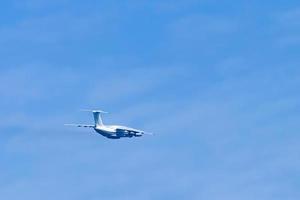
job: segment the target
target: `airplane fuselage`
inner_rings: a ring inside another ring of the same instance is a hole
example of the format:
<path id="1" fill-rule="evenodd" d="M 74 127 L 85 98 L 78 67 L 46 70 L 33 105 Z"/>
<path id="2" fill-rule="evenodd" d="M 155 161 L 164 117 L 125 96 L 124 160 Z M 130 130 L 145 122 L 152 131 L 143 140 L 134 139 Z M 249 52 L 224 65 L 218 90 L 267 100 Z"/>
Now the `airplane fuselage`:
<path id="1" fill-rule="evenodd" d="M 133 130 L 131 131 L 126 130 L 125 132 L 122 128 L 124 128 L 123 126 L 113 125 L 105 125 L 101 126 L 96 126 L 94 129 L 95 131 L 105 137 L 112 139 L 119 139 L 122 137 L 141 137 L 143 134 L 143 132 L 135 131 L 135 129 L 129 128 L 129 129 Z M 126 128 L 128 128 L 127 126 Z"/>

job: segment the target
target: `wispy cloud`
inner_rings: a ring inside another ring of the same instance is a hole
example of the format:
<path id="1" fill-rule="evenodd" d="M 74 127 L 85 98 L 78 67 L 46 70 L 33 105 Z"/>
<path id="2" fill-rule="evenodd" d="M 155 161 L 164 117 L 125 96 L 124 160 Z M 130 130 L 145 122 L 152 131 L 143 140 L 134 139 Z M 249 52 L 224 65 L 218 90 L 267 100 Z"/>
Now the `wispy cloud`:
<path id="1" fill-rule="evenodd" d="M 253 60 L 254 56 L 244 49 L 207 58 L 205 52 L 210 50 L 217 51 L 212 45 L 227 44 L 228 38 L 233 37 L 239 28 L 239 23 L 229 15 L 195 12 L 181 12 L 165 18 L 157 38 L 138 31 L 140 27 L 114 35 L 119 40 L 115 43 L 134 39 L 130 34 L 136 31 L 148 40 L 134 47 L 125 42 L 125 48 L 134 48 L 131 52 L 119 51 L 118 46 L 93 45 L 104 30 L 106 37 L 101 40 L 109 40 L 110 31 L 124 30 L 134 17 L 147 15 L 151 20 L 157 18 L 156 9 L 176 10 L 160 3 L 148 5 L 144 1 L 137 5 L 123 5 L 129 9 L 114 16 L 98 14 L 94 9 L 91 13 L 66 12 L 26 18 L 1 28 L 2 44 L 13 44 L 10 48 L 17 58 L 24 56 L 14 48 L 20 43 L 47 45 L 51 51 L 59 50 L 65 43 L 71 46 L 87 40 L 91 46 L 79 53 L 71 48 L 59 57 L 54 56 L 37 58 L 39 47 L 30 52 L 36 56 L 27 59 L 12 59 L 0 65 L 7 66 L 0 69 L 0 133 L 0 199 L 62 199 L 250 199 L 299 199 L 297 174 L 300 163 L 298 162 L 299 142 L 299 70 L 296 63 L 285 60 L 275 64 L 267 60 Z M 105 117 L 105 122 L 128 125 L 156 133 L 152 136 L 125 140 L 108 140 L 90 130 L 64 127 L 65 122 L 92 122 L 92 114 L 76 112 L 82 108 L 99 108 L 112 112 Z M 159 53 L 152 51 L 138 52 L 158 41 L 162 42 L 156 46 Z M 296 18 L 298 14 L 287 14 L 283 19 Z M 128 15 L 122 27 L 117 26 L 123 22 L 119 16 Z M 144 12 L 131 16 L 129 11 Z M 177 59 L 183 54 L 190 59 Z M 264 47 L 257 41 L 256 49 Z M 144 21 L 133 21 L 141 26 Z M 230 40 L 235 44 L 241 41 Z M 263 51 L 256 50 L 264 56 Z M 116 10 L 122 11 L 118 5 Z"/>

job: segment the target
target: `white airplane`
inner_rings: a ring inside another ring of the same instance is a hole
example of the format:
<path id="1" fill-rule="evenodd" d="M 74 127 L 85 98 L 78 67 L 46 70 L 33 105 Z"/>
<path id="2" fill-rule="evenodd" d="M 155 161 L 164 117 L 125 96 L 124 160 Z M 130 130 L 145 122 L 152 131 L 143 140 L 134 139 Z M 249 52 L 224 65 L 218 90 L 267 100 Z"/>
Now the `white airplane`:
<path id="1" fill-rule="evenodd" d="M 98 133 L 110 139 L 119 139 L 123 137 L 130 137 L 128 138 L 135 137 L 140 137 L 144 135 L 145 134 L 152 135 L 151 133 L 147 133 L 141 130 L 134 129 L 129 127 L 117 125 L 104 125 L 103 123 L 101 114 L 106 113 L 108 113 L 100 110 L 81 110 L 84 111 L 89 111 L 93 113 L 95 123 L 94 125 L 76 124 L 64 124 L 67 126 L 74 126 L 79 127 L 92 128 Z"/>

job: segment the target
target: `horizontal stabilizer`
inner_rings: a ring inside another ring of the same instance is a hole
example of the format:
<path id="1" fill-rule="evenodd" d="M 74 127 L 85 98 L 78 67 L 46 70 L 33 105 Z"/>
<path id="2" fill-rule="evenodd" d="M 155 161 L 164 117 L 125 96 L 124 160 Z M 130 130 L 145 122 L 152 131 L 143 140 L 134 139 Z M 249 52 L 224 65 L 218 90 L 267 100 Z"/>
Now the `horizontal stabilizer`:
<path id="1" fill-rule="evenodd" d="M 100 110 L 92 110 L 86 109 L 82 109 L 79 111 L 91 112 L 98 113 L 102 113 L 107 114 L 108 112 Z"/>

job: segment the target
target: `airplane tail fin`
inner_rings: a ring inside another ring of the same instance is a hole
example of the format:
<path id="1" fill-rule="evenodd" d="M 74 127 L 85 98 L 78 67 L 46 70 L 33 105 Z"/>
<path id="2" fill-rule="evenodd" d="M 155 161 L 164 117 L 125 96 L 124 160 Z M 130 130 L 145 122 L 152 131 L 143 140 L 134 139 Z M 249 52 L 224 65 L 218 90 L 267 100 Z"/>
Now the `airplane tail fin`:
<path id="1" fill-rule="evenodd" d="M 109 113 L 101 110 L 91 110 L 83 109 L 80 111 L 83 111 L 92 112 L 94 117 L 95 126 L 103 126 L 103 122 L 101 114 Z"/>

